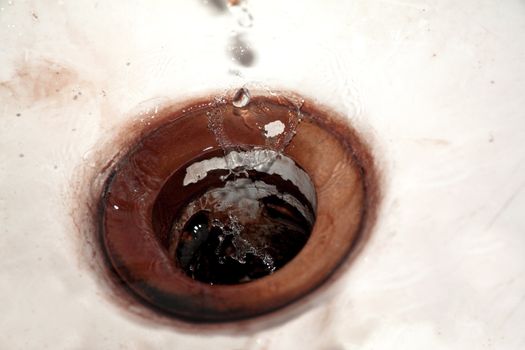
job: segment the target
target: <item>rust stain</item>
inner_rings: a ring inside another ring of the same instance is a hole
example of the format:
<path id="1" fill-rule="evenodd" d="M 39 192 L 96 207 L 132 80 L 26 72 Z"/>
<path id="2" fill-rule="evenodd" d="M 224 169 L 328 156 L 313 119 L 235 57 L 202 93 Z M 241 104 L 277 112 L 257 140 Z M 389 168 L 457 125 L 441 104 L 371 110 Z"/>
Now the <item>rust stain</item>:
<path id="1" fill-rule="evenodd" d="M 34 61 L 28 61 L 22 60 L 18 61 L 14 73 L 9 80 L 0 82 L 0 96 L 6 97 L 24 103 L 29 103 L 64 97 L 73 97 L 76 93 L 74 89 L 75 84 L 79 84 L 79 74 L 74 70 L 60 63 L 45 59 L 39 59 Z"/>

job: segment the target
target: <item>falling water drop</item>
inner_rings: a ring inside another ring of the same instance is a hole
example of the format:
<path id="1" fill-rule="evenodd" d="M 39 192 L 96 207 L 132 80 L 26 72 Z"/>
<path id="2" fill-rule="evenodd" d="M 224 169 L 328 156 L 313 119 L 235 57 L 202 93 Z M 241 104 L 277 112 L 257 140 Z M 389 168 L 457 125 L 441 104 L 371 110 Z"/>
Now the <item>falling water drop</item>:
<path id="1" fill-rule="evenodd" d="M 249 11 L 245 8 L 241 8 L 239 12 L 236 14 L 237 20 L 238 25 L 244 28 L 247 28 L 252 27 L 253 23 L 253 17 Z"/>
<path id="2" fill-rule="evenodd" d="M 253 23 L 253 17 L 248 8 L 247 1 L 245 0 L 228 0 L 228 6 L 230 11 L 235 18 L 238 25 L 242 28 L 248 28 L 252 27 Z"/>

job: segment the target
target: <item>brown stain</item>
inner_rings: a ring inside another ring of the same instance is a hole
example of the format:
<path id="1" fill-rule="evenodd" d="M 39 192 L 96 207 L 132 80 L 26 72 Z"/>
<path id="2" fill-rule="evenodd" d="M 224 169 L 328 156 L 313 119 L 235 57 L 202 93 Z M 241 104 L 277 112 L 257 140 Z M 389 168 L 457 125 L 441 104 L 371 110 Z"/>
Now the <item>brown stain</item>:
<path id="1" fill-rule="evenodd" d="M 326 107 L 307 100 L 303 107 L 305 111 L 321 111 L 321 115 L 327 115 L 331 117 L 321 121 L 330 128 L 337 139 L 351 147 L 355 158 L 359 161 L 365 181 L 366 198 L 362 213 L 363 219 L 360 225 L 358 238 L 353 245 L 351 253 L 340 266 L 327 276 L 324 282 L 297 301 L 268 315 L 264 315 L 245 320 L 241 320 L 219 324 L 194 324 L 173 318 L 146 307 L 137 307 L 143 303 L 121 285 L 121 281 L 107 263 L 100 245 L 96 238 L 98 227 L 99 204 L 100 195 L 107 177 L 120 158 L 129 151 L 137 141 L 165 123 L 176 110 L 189 105 L 197 106 L 212 100 L 212 96 L 178 103 L 169 101 L 161 108 L 161 112 L 152 119 L 140 120 L 136 118 L 121 127 L 118 133 L 108 131 L 103 137 L 103 141 L 92 154 L 89 168 L 80 164 L 74 177 L 70 194 L 72 219 L 80 239 L 81 260 L 92 270 L 106 298 L 111 302 L 118 305 L 117 309 L 141 323 L 174 327 L 182 331 L 193 333 L 203 331 L 222 334 L 244 334 L 277 326 L 291 319 L 320 302 L 322 296 L 329 290 L 357 256 L 365 244 L 373 229 L 377 216 L 381 195 L 380 191 L 382 179 L 370 147 L 358 135 L 357 131 L 350 127 L 346 118 L 338 115 Z"/>
<path id="2" fill-rule="evenodd" d="M 75 94 L 75 85 L 80 84 L 79 74 L 73 69 L 61 63 L 47 59 L 39 59 L 35 60 L 18 60 L 16 63 L 14 73 L 9 80 L 0 82 L 0 96 L 3 95 L 20 103 L 32 103 L 47 100 L 61 98 L 74 98 Z"/>

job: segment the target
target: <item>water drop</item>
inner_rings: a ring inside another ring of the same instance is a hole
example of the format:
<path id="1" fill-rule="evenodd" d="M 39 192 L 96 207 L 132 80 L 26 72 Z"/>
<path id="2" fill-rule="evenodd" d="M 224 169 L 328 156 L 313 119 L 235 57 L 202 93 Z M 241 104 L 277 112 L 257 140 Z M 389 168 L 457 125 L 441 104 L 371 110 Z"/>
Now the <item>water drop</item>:
<path id="1" fill-rule="evenodd" d="M 237 21 L 238 25 L 244 28 L 247 28 L 252 27 L 253 23 L 253 17 L 249 11 L 245 8 L 243 8 L 238 12 L 237 17 Z"/>
<path id="2" fill-rule="evenodd" d="M 248 9 L 247 1 L 243 0 L 228 0 L 228 6 L 232 14 L 236 20 L 238 25 L 243 28 L 247 28 L 252 27 L 253 23 L 253 17 Z"/>
<path id="3" fill-rule="evenodd" d="M 231 40 L 228 48 L 230 57 L 233 61 L 239 64 L 244 67 L 249 67 L 255 64 L 256 58 L 256 54 L 249 43 L 245 37 L 245 35 L 241 33 L 237 33 Z"/>
<path id="4" fill-rule="evenodd" d="M 233 97 L 232 102 L 233 105 L 238 108 L 242 108 L 248 105 L 250 101 L 251 97 L 251 96 L 248 89 L 243 87 L 237 91 Z"/>

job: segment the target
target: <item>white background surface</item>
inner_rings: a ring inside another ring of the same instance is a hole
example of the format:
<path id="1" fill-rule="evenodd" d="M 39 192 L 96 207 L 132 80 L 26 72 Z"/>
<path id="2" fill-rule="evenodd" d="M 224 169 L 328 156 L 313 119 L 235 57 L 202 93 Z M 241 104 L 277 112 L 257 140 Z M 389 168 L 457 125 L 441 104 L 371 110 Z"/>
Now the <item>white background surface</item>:
<path id="1" fill-rule="evenodd" d="M 0 301 L 0 349 L 292 349 L 525 349 L 525 125 L 525 2 L 517 0 L 491 1 L 304 1 L 250 0 L 249 7 L 255 21 L 246 38 L 258 54 L 255 66 L 242 70 L 247 79 L 292 89 L 343 112 L 371 138 L 387 181 L 380 220 L 368 245 L 344 277 L 338 290 L 298 317 L 275 328 L 233 336 L 192 334 L 140 322 L 109 301 L 78 253 L 78 235 L 71 222 L 68 197 L 75 167 L 88 167 L 89 152 L 139 110 L 142 103 L 184 98 L 212 88 L 233 86 L 243 80 L 227 74 L 234 65 L 227 54 L 228 39 L 234 22 L 232 16 L 196 0 L 148 1 L 0 1 Z"/>

